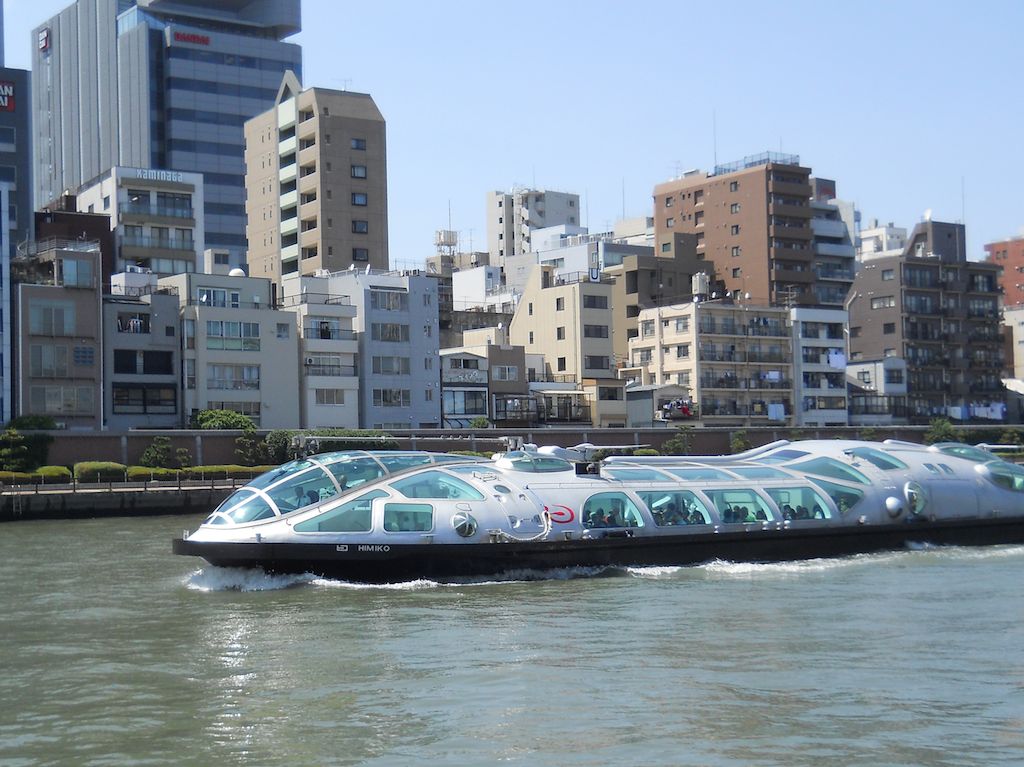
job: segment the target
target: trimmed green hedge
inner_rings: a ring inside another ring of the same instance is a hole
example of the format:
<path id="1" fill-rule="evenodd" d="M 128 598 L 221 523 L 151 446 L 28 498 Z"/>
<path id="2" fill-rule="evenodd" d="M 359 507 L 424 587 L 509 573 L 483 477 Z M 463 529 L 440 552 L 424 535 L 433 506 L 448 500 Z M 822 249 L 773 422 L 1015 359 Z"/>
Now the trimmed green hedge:
<path id="1" fill-rule="evenodd" d="M 94 461 L 92 462 L 79 462 L 74 465 L 73 471 L 76 481 L 85 483 L 125 481 L 127 468 L 124 464 L 112 462 L 104 462 Z"/>
<path id="2" fill-rule="evenodd" d="M 172 469 L 142 466 L 130 466 L 127 470 L 128 481 L 173 481 L 177 479 L 178 474 L 178 470 Z"/>
<path id="3" fill-rule="evenodd" d="M 277 465 L 255 466 L 229 465 L 212 465 L 191 467 L 182 470 L 183 478 L 191 480 L 227 479 L 243 479 L 247 480 L 272 469 L 277 468 Z"/>

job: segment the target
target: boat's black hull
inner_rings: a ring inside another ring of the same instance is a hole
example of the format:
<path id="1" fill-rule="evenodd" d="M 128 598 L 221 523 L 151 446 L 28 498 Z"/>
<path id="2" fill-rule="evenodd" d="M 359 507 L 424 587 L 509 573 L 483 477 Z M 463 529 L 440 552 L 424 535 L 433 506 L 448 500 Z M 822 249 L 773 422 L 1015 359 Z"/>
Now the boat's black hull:
<path id="1" fill-rule="evenodd" d="M 176 554 L 199 556 L 214 566 L 260 568 L 269 573 L 311 573 L 344 580 L 379 583 L 494 575 L 516 570 L 545 570 L 574 567 L 643 566 L 682 566 L 717 560 L 745 562 L 769 562 L 834 557 L 904 548 L 918 544 L 951 545 L 985 545 L 1024 543 L 1024 518 L 991 518 L 985 519 L 903 523 L 882 526 L 830 527 L 719 532 L 706 531 L 651 537 L 613 537 L 525 543 L 409 544 L 379 544 L 370 540 L 345 544 L 289 543 L 219 543 L 174 539 L 173 550 Z"/>

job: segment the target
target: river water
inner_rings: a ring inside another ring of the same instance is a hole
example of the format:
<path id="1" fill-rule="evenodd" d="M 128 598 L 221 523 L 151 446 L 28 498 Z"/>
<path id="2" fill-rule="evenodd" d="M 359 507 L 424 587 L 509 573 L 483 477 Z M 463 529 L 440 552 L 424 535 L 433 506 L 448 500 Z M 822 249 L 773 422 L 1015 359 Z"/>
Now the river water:
<path id="1" fill-rule="evenodd" d="M 257 573 L 220 570 L 169 553 L 171 536 L 198 521 L 195 517 L 18 523 L 0 527 L 0 766 L 19 765 L 1024 765 L 1024 547 L 934 549 L 782 565 L 711 565 L 447 585 L 425 582 L 388 587 L 366 587 L 306 577 L 272 578 Z"/>

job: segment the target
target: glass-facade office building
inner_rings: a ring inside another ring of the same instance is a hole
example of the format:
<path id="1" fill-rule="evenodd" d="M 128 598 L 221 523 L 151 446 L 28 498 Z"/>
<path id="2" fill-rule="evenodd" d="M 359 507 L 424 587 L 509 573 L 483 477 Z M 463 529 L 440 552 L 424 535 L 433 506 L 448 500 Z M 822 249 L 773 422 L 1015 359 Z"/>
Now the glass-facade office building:
<path id="1" fill-rule="evenodd" d="M 301 28 L 300 0 L 230 0 L 79 0 L 34 31 L 35 204 L 39 206 L 94 179 L 116 165 L 204 173 L 206 247 L 245 252 L 244 121 L 273 107 L 284 72 L 291 69 L 301 76 L 301 47 L 283 41 Z"/>

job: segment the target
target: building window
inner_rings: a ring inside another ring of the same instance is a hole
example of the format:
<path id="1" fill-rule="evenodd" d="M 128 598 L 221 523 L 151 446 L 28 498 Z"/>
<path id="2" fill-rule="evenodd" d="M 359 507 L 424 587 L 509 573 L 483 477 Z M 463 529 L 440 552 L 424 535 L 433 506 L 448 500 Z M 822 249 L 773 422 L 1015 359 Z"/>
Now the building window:
<path id="1" fill-rule="evenodd" d="M 584 367 L 588 369 L 605 371 L 610 369 L 610 358 L 607 356 L 585 356 L 584 361 Z"/>
<path id="2" fill-rule="evenodd" d="M 734 278 L 739 278 L 741 274 L 741 268 L 737 267 L 732 269 L 731 276 Z"/>
<path id="3" fill-rule="evenodd" d="M 555 304 L 556 311 L 563 311 L 565 307 L 565 301 L 564 297 L 557 297 L 556 300 L 556 306 Z"/>
<path id="4" fill-rule="evenodd" d="M 895 323 L 883 323 L 883 334 L 895 334 Z"/>
<path id="5" fill-rule="evenodd" d="M 732 246 L 731 251 L 731 255 L 734 257 L 739 257 L 741 254 L 741 246 Z"/>
<path id="6" fill-rule="evenodd" d="M 605 325 L 584 325 L 584 338 L 609 338 L 609 328 Z"/>
<path id="7" fill-rule="evenodd" d="M 206 388 L 213 390 L 260 390 L 260 365 L 232 365 L 208 363 L 207 368 Z"/>
<path id="8" fill-rule="evenodd" d="M 368 262 L 369 258 L 369 253 L 367 248 L 352 248 L 352 261 Z"/>
<path id="9" fill-rule="evenodd" d="M 364 179 L 367 178 L 367 167 L 364 165 L 357 165 L 353 164 L 351 167 L 351 177 L 354 178 Z"/>
<path id="10" fill-rule="evenodd" d="M 373 389 L 373 405 L 376 407 L 407 407 L 411 406 L 411 390 L 405 389 Z"/>
<path id="11" fill-rule="evenodd" d="M 884 296 L 882 297 L 876 297 L 871 299 L 870 306 L 872 310 L 883 308 L 895 307 L 895 300 L 894 296 Z"/>
<path id="12" fill-rule="evenodd" d="M 732 225 L 731 224 L 730 230 L 732 235 L 738 235 L 740 232 L 740 225 L 736 224 Z"/>
<path id="13" fill-rule="evenodd" d="M 534 343 L 534 331 L 530 330 L 529 333 L 528 341 L 529 345 Z"/>
<path id="14" fill-rule="evenodd" d="M 315 389 L 315 401 L 317 405 L 338 406 L 345 405 L 344 390 L 340 389 Z"/>
<path id="15" fill-rule="evenodd" d="M 351 138 L 350 143 L 350 148 L 353 150 L 366 151 L 366 143 L 365 139 L 361 138 Z"/>
<path id="16" fill-rule="evenodd" d="M 666 242 L 661 244 L 661 252 L 670 252 L 672 247 L 671 242 Z"/>
<path id="17" fill-rule="evenodd" d="M 391 323 L 372 323 L 371 328 L 371 339 L 375 341 L 388 342 L 409 342 L 409 327 L 407 324 Z"/>
<path id="18" fill-rule="evenodd" d="M 655 324 L 653 320 L 646 320 L 640 323 L 641 335 L 643 337 L 650 337 L 654 335 L 655 328 Z"/>
<path id="19" fill-rule="evenodd" d="M 739 182 L 737 181 L 731 181 L 729 185 L 729 190 L 730 192 L 734 192 L 738 191 L 739 186 Z"/>
<path id="20" fill-rule="evenodd" d="M 689 317 L 681 317 L 675 319 L 675 332 L 687 332 L 689 329 Z"/>
<path id="21" fill-rule="evenodd" d="M 364 234 L 368 233 L 368 221 L 364 220 L 352 220 L 352 232 L 359 234 Z"/>
<path id="22" fill-rule="evenodd" d="M 288 323 L 277 323 L 277 338 L 281 339 L 285 339 L 289 338 L 290 332 Z"/>
<path id="23" fill-rule="evenodd" d="M 603 295 L 588 295 L 584 294 L 582 298 L 583 306 L 584 309 L 608 309 L 608 297 Z"/>
<path id="24" fill-rule="evenodd" d="M 894 269 L 884 269 L 881 273 L 881 279 L 885 281 L 894 280 Z"/>
<path id="25" fill-rule="evenodd" d="M 674 217 L 670 217 L 666 219 L 666 227 L 670 228 L 674 227 L 675 220 Z"/>
<path id="26" fill-rule="evenodd" d="M 685 344 L 681 345 L 676 345 L 676 357 L 679 359 L 685 359 L 689 358 L 690 354 L 690 348 L 689 344 Z"/>
<path id="27" fill-rule="evenodd" d="M 508 366 L 496 365 L 491 368 L 491 379 L 497 381 L 518 381 L 518 366 Z"/>
<path id="28" fill-rule="evenodd" d="M 665 197 L 664 205 L 667 209 L 667 207 L 672 207 L 674 202 L 674 198 L 670 195 Z"/>
<path id="29" fill-rule="evenodd" d="M 556 367 L 558 371 L 566 371 L 566 357 L 558 357 L 556 361 Z"/>
<path id="30" fill-rule="evenodd" d="M 738 203 L 733 203 L 730 207 L 730 213 L 734 214 L 740 212 L 740 204 Z"/>
<path id="31" fill-rule="evenodd" d="M 360 207 L 368 205 L 368 195 L 365 193 L 361 193 L 353 192 L 351 195 L 351 204 L 354 206 L 360 206 Z"/>
<path id="32" fill-rule="evenodd" d="M 556 327 L 556 340 L 565 340 L 566 335 L 564 326 Z"/>

